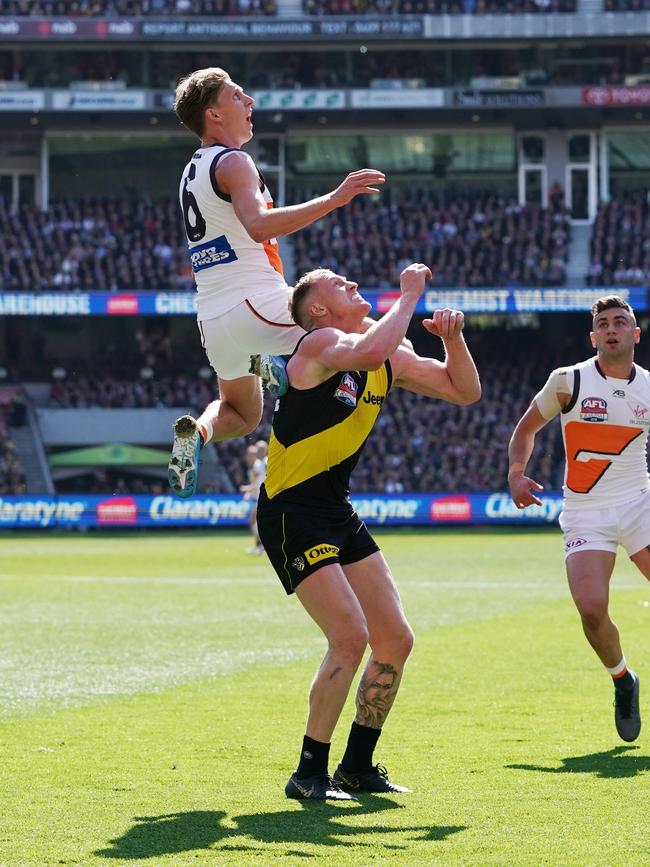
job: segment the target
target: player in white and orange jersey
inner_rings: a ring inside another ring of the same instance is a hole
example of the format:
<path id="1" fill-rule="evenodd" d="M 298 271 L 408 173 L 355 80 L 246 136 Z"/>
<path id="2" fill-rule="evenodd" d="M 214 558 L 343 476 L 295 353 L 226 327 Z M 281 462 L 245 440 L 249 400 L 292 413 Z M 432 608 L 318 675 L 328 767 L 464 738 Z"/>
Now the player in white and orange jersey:
<path id="1" fill-rule="evenodd" d="M 169 483 L 179 496 L 190 496 L 196 488 L 199 450 L 203 443 L 247 435 L 259 424 L 262 412 L 262 396 L 259 378 L 250 374 L 251 355 L 291 354 L 303 332 L 291 319 L 288 312 L 290 290 L 285 281 L 276 238 L 304 228 L 360 194 L 375 194 L 385 179 L 382 173 L 368 168 L 350 173 L 337 188 L 325 195 L 301 204 L 275 209 L 264 179 L 250 156 L 240 149 L 253 136 L 252 111 L 254 101 L 222 68 L 199 69 L 178 82 L 174 107 L 181 122 L 202 140 L 185 169 L 180 182 L 180 201 L 198 293 L 198 318 L 202 341 L 209 360 L 218 375 L 220 399 L 210 404 L 197 421 L 187 415 L 176 421 L 174 445 L 169 468 Z"/>
<path id="2" fill-rule="evenodd" d="M 523 473 L 533 450 L 536 433 L 559 413 L 566 457 L 564 488 L 564 507 L 559 520 L 564 537 L 567 576 L 572 596 L 579 612 L 586 637 L 615 682 L 615 727 L 625 742 L 637 739 L 641 724 L 639 708 L 639 677 L 626 666 L 618 631 L 608 612 L 609 587 L 618 545 L 622 545 L 644 576 L 650 580 L 650 486 L 646 458 L 646 448 L 650 426 L 650 373 L 633 362 L 634 350 L 641 336 L 631 306 L 617 295 L 599 298 L 592 307 L 593 322 L 591 340 L 597 356 L 574 366 L 555 370 L 519 422 L 510 441 L 508 478 L 512 499 L 519 509 L 541 501 L 536 494 L 543 488 Z"/>

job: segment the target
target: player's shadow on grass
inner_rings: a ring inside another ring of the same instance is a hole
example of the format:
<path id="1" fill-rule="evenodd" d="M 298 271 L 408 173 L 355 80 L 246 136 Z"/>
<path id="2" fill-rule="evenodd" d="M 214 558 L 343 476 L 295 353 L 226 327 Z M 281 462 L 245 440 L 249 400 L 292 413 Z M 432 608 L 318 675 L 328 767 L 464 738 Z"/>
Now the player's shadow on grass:
<path id="1" fill-rule="evenodd" d="M 221 843 L 217 850 L 259 852 L 268 844 L 310 844 L 330 846 L 346 846 L 352 837 L 356 846 L 365 844 L 357 838 L 368 835 L 368 846 L 376 845 L 376 835 L 410 832 L 412 840 L 427 841 L 440 841 L 457 832 L 464 830 L 466 826 L 396 826 L 378 824 L 355 827 L 337 821 L 355 815 L 384 812 L 400 808 L 402 804 L 365 794 L 362 802 L 348 807 L 325 802 L 299 802 L 305 813 L 293 809 L 276 812 L 258 812 L 230 817 L 223 811 L 194 811 L 149 817 L 136 817 L 136 823 L 120 837 L 110 841 L 110 847 L 94 852 L 96 856 L 123 860 L 151 858 L 188 851 L 211 848 Z M 293 849 L 289 854 L 310 858 L 314 853 Z M 402 844 L 384 843 L 385 848 L 407 848 Z M 250 845 L 239 840 L 235 843 L 233 837 L 250 839 Z"/>
<path id="2" fill-rule="evenodd" d="M 561 774 L 566 773 L 589 773 L 601 778 L 629 778 L 650 770 L 650 757 L 639 755 L 629 754 L 629 751 L 638 749 L 638 747 L 621 745 L 606 751 L 579 756 L 573 756 L 562 759 L 562 766 L 557 768 L 523 764 L 515 764 L 507 765 L 508 768 Z"/>

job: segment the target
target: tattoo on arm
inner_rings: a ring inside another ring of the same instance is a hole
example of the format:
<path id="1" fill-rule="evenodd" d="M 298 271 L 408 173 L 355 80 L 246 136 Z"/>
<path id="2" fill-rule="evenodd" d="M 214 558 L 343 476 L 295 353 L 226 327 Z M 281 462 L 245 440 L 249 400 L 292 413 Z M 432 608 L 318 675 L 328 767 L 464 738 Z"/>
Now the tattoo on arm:
<path id="1" fill-rule="evenodd" d="M 398 690 L 401 677 L 401 672 L 391 664 L 378 662 L 371 658 L 361 678 L 356 698 L 357 712 L 355 720 L 357 724 L 373 728 L 381 728 L 391 708 Z"/>

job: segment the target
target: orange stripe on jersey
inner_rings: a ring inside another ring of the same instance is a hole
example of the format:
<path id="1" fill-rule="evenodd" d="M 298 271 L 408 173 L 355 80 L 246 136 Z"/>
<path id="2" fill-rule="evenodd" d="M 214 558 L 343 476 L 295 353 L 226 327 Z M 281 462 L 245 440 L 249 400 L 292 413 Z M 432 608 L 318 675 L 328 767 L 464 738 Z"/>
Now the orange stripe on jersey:
<path id="1" fill-rule="evenodd" d="M 592 453 L 604 455 L 619 455 L 639 436 L 643 433 L 643 429 L 624 426 L 590 422 L 572 421 L 565 426 L 565 437 L 567 464 L 567 487 L 572 491 L 585 494 L 591 491 L 613 462 L 606 459 L 593 458 L 586 460 L 577 460 L 584 453 Z"/>
<path id="2" fill-rule="evenodd" d="M 278 243 L 274 240 L 267 240 L 262 243 L 271 267 L 284 277 L 284 273 L 283 264 L 280 256 Z M 267 209 L 273 209 L 273 202 L 267 202 Z"/>

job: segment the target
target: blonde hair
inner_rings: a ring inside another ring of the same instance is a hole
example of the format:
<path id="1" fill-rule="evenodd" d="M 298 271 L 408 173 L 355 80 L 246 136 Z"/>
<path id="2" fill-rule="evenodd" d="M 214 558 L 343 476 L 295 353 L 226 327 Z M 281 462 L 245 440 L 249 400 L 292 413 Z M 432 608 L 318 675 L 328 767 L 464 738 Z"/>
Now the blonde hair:
<path id="1" fill-rule="evenodd" d="M 315 325 L 307 311 L 307 300 L 311 291 L 320 279 L 333 273 L 330 269 L 320 268 L 305 273 L 297 282 L 293 290 L 289 303 L 289 311 L 294 321 L 305 330 L 308 331 Z"/>
<path id="2" fill-rule="evenodd" d="M 200 138 L 203 134 L 205 109 L 213 105 L 225 83 L 230 80 L 229 74 L 218 66 L 194 71 L 180 80 L 177 85 L 175 93 L 174 110 L 182 123 Z"/>

